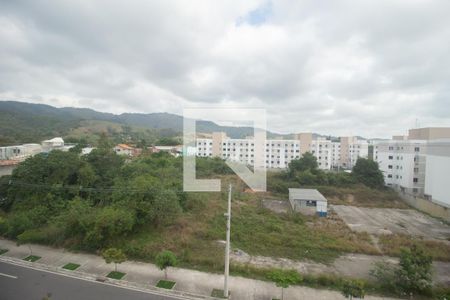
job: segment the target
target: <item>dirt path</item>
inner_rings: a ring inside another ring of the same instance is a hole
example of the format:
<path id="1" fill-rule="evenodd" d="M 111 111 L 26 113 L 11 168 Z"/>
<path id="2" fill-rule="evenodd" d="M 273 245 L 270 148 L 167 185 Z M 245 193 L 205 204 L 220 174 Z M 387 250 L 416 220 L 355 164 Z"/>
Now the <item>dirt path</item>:
<path id="1" fill-rule="evenodd" d="M 333 264 L 327 265 L 310 261 L 298 261 L 282 258 L 275 258 L 259 256 L 251 256 L 242 251 L 234 251 L 231 256 L 232 261 L 244 264 L 249 264 L 256 267 L 271 267 L 287 269 L 294 269 L 303 274 L 334 274 L 344 276 L 360 278 L 371 279 L 369 274 L 370 270 L 374 268 L 374 263 L 384 261 L 395 264 L 399 263 L 397 258 L 382 256 L 375 256 L 359 254 L 349 254 L 343 255 L 336 259 Z M 434 274 L 433 282 L 448 285 L 450 285 L 450 262 L 437 262 L 433 262 Z"/>

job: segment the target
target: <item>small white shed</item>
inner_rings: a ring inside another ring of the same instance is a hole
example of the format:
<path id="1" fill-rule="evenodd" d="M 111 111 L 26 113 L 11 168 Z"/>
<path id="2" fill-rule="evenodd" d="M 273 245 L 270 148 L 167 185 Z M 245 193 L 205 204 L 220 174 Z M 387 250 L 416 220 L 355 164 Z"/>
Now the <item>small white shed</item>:
<path id="1" fill-rule="evenodd" d="M 320 216 L 327 217 L 327 200 L 320 192 L 315 189 L 309 189 L 289 188 L 289 201 L 294 212 L 300 212 L 308 215 L 312 215 L 316 214 Z"/>

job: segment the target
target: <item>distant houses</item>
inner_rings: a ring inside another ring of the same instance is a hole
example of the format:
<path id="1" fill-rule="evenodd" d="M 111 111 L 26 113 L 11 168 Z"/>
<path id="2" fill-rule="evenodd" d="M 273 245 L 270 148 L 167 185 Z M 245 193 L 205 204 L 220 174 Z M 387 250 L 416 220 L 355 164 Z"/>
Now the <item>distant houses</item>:
<path id="1" fill-rule="evenodd" d="M 152 146 L 148 148 L 151 154 L 152 153 L 166 152 L 176 157 L 180 156 L 182 155 L 183 147 L 182 145 L 178 145 L 174 146 Z"/>
<path id="2" fill-rule="evenodd" d="M 130 157 L 134 156 L 135 152 L 135 148 L 126 144 L 117 144 L 113 149 L 116 154 Z"/>

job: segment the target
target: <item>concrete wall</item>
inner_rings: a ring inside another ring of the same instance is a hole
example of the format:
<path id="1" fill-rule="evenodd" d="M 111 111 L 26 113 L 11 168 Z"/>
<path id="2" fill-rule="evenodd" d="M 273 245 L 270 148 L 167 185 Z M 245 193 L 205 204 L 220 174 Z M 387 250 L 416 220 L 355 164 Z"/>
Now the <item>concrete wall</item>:
<path id="1" fill-rule="evenodd" d="M 423 198 L 400 192 L 399 194 L 404 201 L 415 208 L 428 214 L 432 216 L 437 217 L 450 222 L 450 208 L 446 207 L 430 201 Z"/>
<path id="2" fill-rule="evenodd" d="M 447 144 L 442 143 L 434 145 L 435 147 L 430 146 L 430 152 L 434 152 L 442 155 L 426 155 L 425 184 L 425 194 L 433 198 L 431 199 L 444 205 L 450 207 L 450 142 L 445 143 Z"/>

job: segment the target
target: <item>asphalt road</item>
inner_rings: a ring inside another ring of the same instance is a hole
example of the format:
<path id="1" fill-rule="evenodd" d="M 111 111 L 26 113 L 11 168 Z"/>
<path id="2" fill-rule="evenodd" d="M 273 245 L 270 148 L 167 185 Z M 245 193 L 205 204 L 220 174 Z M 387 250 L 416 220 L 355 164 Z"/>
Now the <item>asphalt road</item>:
<path id="1" fill-rule="evenodd" d="M 181 298 L 142 292 L 101 283 L 84 280 L 65 276 L 53 273 L 31 269 L 2 262 L 0 262 L 0 300 L 41 300 L 50 293 L 50 300 L 57 300 L 61 299 L 65 300 L 78 299 L 88 300 L 91 299 L 99 300 L 103 299 L 112 300 L 124 299 L 169 300 Z"/>

